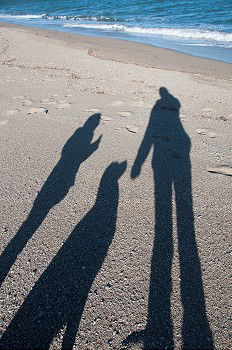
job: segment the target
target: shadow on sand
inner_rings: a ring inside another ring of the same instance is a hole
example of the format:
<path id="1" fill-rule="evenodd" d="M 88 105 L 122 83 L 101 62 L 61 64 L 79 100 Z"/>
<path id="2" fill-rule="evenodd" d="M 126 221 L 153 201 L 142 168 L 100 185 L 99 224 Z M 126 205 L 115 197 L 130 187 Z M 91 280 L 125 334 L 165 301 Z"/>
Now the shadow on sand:
<path id="1" fill-rule="evenodd" d="M 173 255 L 173 233 L 172 200 L 174 196 L 176 209 L 178 244 L 178 249 L 180 264 L 180 278 L 181 298 L 183 309 L 182 338 L 183 349 L 214 349 L 212 335 L 207 318 L 204 295 L 200 260 L 195 237 L 193 208 L 192 201 L 190 149 L 191 142 L 182 125 L 179 116 L 180 102 L 167 91 L 163 86 L 160 90 L 160 98 L 153 107 L 147 129 L 132 169 L 131 175 L 133 179 L 140 175 L 141 168 L 153 146 L 153 153 L 152 164 L 155 192 L 154 196 L 155 204 L 155 234 L 151 266 L 147 324 L 144 331 L 134 332 L 122 343 L 129 344 L 143 341 L 144 349 L 173 349 L 174 345 L 173 334 L 173 326 L 171 314 L 171 304 L 172 278 L 171 274 Z"/>
<path id="2" fill-rule="evenodd" d="M 57 254 L 37 282 L 1 338 L 0 345 L 1 349 L 48 349 L 52 341 L 59 331 L 65 327 L 65 333 L 63 339 L 62 349 L 72 349 L 73 347 L 87 297 L 92 284 L 105 259 L 109 247 L 113 239 L 116 227 L 117 211 L 119 196 L 119 189 L 118 180 L 126 169 L 126 162 L 121 163 L 112 163 L 105 171 L 102 177 L 98 191 L 96 201 L 93 207 L 77 225 Z"/>
<path id="3" fill-rule="evenodd" d="M 33 206 L 26 220 L 4 250 L 0 258 L 0 284 L 2 284 L 10 269 L 16 260 L 18 255 L 22 252 L 27 243 L 42 223 L 51 209 L 53 207 L 65 198 L 71 188 L 74 184 L 76 175 L 81 164 L 83 162 L 93 153 L 97 150 L 101 139 L 101 137 L 95 142 L 91 143 L 96 127 L 99 125 L 101 114 L 94 114 L 88 118 L 83 127 L 77 129 L 75 132 L 63 147 L 61 157 L 44 184 L 37 196 L 33 204 Z"/>

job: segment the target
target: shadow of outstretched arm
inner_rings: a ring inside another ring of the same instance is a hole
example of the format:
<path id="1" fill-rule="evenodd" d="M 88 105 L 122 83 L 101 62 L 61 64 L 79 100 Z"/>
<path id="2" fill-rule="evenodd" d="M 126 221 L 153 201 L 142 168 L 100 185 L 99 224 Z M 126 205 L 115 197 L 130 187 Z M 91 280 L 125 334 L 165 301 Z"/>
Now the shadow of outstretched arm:
<path id="1" fill-rule="evenodd" d="M 135 160 L 131 171 L 131 178 L 134 179 L 140 175 L 141 170 L 142 166 L 146 159 L 151 149 L 153 142 L 153 136 L 152 132 L 153 122 L 151 118 L 150 120 L 143 139 L 139 149 Z"/>

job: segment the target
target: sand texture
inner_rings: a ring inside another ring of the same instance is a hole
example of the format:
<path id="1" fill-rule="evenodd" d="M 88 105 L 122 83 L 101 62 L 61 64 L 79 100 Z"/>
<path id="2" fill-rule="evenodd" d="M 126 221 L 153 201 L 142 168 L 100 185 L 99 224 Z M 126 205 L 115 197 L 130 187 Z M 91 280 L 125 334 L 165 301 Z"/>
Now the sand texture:
<path id="1" fill-rule="evenodd" d="M 1 249 L 0 266 L 1 288 L 0 349 L 76 349 L 80 350 L 131 349 L 209 349 L 228 350 L 232 348 L 229 337 L 230 294 L 231 214 L 231 177 L 232 65 L 185 55 L 172 51 L 130 42 L 74 35 L 10 25 L 0 24 L 0 75 L 1 81 L 0 108 L 0 177 Z"/>

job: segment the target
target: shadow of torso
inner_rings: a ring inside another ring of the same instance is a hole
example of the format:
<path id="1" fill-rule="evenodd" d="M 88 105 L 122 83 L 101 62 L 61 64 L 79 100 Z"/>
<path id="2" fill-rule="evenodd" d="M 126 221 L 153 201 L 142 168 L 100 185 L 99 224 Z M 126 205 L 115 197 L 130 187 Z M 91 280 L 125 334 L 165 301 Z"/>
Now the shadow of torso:
<path id="1" fill-rule="evenodd" d="M 190 161 L 189 156 L 191 144 L 190 140 L 183 127 L 181 122 L 179 113 L 180 105 L 179 101 L 172 96 L 168 98 L 158 100 L 151 112 L 149 127 L 150 131 L 149 133 L 154 147 L 152 161 L 152 167 L 156 173 L 155 179 L 162 178 L 167 182 L 167 177 L 175 181 L 176 179 L 180 179 L 180 172 L 186 170 L 190 170 Z"/>

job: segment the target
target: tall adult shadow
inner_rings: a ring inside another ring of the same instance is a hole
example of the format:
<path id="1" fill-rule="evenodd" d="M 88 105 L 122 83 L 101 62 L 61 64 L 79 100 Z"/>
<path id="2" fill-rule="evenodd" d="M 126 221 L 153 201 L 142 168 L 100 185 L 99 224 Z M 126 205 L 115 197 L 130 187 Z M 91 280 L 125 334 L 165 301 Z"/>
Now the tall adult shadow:
<path id="1" fill-rule="evenodd" d="M 59 331 L 65 327 L 65 333 L 63 338 L 62 349 L 72 349 L 88 294 L 92 284 L 105 259 L 109 247 L 113 239 L 116 227 L 117 211 L 119 196 L 119 188 L 118 181 L 120 177 L 124 172 L 126 168 L 126 162 L 120 163 L 113 163 L 105 170 L 100 183 L 95 204 L 92 208 L 77 225 L 72 232 L 69 237 L 37 282 L 12 321 L 0 340 L 0 345 L 1 349 L 49 349 L 50 344 Z"/>
<path id="2" fill-rule="evenodd" d="M 183 309 L 182 338 L 183 349 L 213 349 L 212 335 L 206 313 L 201 267 L 195 235 L 192 197 L 190 152 L 191 142 L 182 125 L 179 117 L 180 101 L 170 94 L 166 88 L 161 87 L 159 91 L 161 96 L 152 109 L 149 123 L 130 174 L 133 179 L 140 175 L 141 168 L 153 146 L 152 165 L 155 191 L 154 195 L 155 205 L 155 233 L 151 264 L 150 284 L 147 323 L 144 331 L 132 333 L 123 343 L 143 341 L 144 349 L 173 349 L 174 345 L 173 336 L 173 326 L 171 314 L 171 305 L 170 300 L 172 288 L 172 278 L 171 274 L 173 257 L 173 228 L 172 205 L 175 201 L 177 224 L 178 248 L 180 267 L 180 278 L 181 298 Z"/>
<path id="3" fill-rule="evenodd" d="M 81 164 L 83 162 L 93 153 L 97 150 L 101 139 L 100 136 L 97 141 L 91 143 L 96 127 L 99 125 L 101 114 L 94 114 L 88 118 L 83 127 L 77 129 L 63 147 L 60 159 L 48 177 L 37 196 L 33 204 L 33 206 L 27 218 L 23 223 L 15 235 L 4 250 L 0 257 L 0 284 L 3 282 L 9 271 L 16 260 L 18 255 L 21 253 L 27 243 L 42 223 L 51 209 L 53 207 L 65 198 L 70 189 L 74 184 L 76 175 Z"/>

